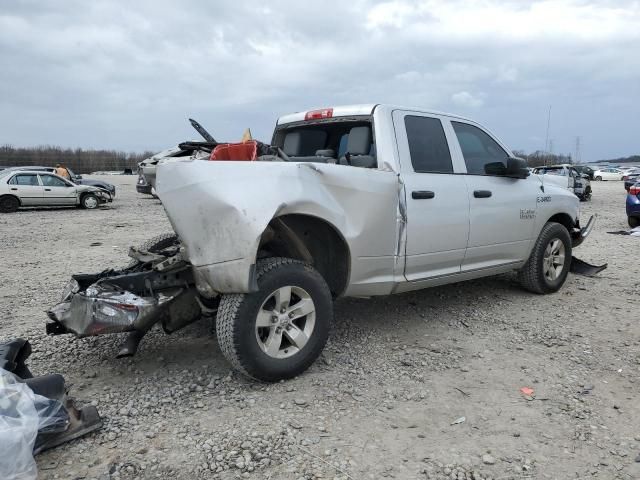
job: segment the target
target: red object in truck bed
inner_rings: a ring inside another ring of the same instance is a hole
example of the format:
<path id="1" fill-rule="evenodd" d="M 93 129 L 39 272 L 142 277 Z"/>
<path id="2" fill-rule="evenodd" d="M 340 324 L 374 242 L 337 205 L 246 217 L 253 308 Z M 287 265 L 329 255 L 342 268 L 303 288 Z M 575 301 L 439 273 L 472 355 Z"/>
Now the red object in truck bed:
<path id="1" fill-rule="evenodd" d="M 211 155 L 210 160 L 221 161 L 252 161 L 257 159 L 257 141 L 246 141 L 248 142 L 238 143 L 220 144 L 215 147 Z"/>

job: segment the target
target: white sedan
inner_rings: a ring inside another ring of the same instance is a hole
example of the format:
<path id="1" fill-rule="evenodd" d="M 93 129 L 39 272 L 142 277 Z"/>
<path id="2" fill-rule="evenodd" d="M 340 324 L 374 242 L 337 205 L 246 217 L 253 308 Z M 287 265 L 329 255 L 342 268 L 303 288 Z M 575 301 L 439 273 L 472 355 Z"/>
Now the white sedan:
<path id="1" fill-rule="evenodd" d="M 109 191 L 93 186 L 87 185 L 77 185 L 63 178 L 48 172 L 41 172 L 25 170 L 5 170 L 0 173 L 0 212 L 5 213 L 13 212 L 24 206 L 77 206 L 88 209 L 94 209 L 103 203 L 113 201 Z"/>
<path id="2" fill-rule="evenodd" d="M 618 181 L 622 180 L 625 174 L 623 171 L 617 168 L 606 168 L 599 170 L 594 171 L 594 180 L 600 181 L 605 180 L 618 180 Z"/>

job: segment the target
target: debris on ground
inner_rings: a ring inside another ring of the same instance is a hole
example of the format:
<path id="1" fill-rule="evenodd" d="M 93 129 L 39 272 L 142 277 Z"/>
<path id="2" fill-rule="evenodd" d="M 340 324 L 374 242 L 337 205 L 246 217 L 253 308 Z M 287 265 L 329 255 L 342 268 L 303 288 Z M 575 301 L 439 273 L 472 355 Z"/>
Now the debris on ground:
<path id="1" fill-rule="evenodd" d="M 33 377 L 25 363 L 31 352 L 31 347 L 28 341 L 20 339 L 0 344 L 0 443 L 2 450 L 0 457 L 0 477 L 4 480 L 28 480 L 37 478 L 37 468 L 33 456 L 43 451 L 80 437 L 101 427 L 102 423 L 95 406 L 86 406 L 79 410 L 75 406 L 72 399 L 68 398 L 64 378 L 57 374 Z"/>

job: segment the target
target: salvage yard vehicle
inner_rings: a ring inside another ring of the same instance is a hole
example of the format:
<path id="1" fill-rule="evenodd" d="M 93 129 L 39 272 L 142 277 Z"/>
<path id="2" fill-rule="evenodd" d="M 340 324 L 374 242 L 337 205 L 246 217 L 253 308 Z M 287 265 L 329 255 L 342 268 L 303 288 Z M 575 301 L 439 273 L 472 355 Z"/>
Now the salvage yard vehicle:
<path id="1" fill-rule="evenodd" d="M 195 120 L 189 119 L 190 123 L 197 132 L 204 138 L 205 142 L 184 142 L 174 147 L 162 151 L 142 161 L 138 166 L 138 180 L 136 185 L 136 189 L 139 193 L 155 195 L 155 191 L 156 171 L 158 164 L 186 157 L 190 157 L 199 148 L 206 148 L 209 153 L 217 144 L 214 138 Z"/>
<path id="2" fill-rule="evenodd" d="M 622 180 L 625 175 L 623 171 L 617 168 L 605 168 L 594 171 L 594 179 L 597 181 L 603 181 L 610 180 L 617 181 Z"/>
<path id="3" fill-rule="evenodd" d="M 624 185 L 625 190 L 628 192 L 629 190 L 635 183 L 640 182 L 640 173 L 628 173 L 623 177 Z"/>
<path id="4" fill-rule="evenodd" d="M 112 184 L 101 180 L 87 179 L 81 175 L 74 173 L 71 169 L 67 168 L 70 175 L 71 182 L 77 185 L 88 185 L 98 187 L 108 191 L 112 198 L 115 198 L 116 194 L 116 187 Z M 56 170 L 54 167 L 28 166 L 22 167 L 9 167 L 13 170 L 23 170 L 47 172 L 55 174 Z"/>
<path id="5" fill-rule="evenodd" d="M 627 195 L 626 204 L 626 211 L 628 219 L 628 223 L 631 228 L 634 228 L 640 226 L 640 181 L 630 187 Z"/>
<path id="6" fill-rule="evenodd" d="M 87 185 L 77 185 L 52 173 L 40 171 L 7 169 L 0 172 L 0 212 L 5 213 L 15 212 L 21 207 L 46 206 L 76 206 L 87 209 L 94 209 L 103 204 L 113 200 L 109 192 L 101 188 Z"/>
<path id="7" fill-rule="evenodd" d="M 275 382 L 304 372 L 320 354 L 328 338 L 333 316 L 333 300 L 341 296 L 362 297 L 394 294 L 514 271 L 524 289 L 540 294 L 554 293 L 562 287 L 572 266 L 572 250 L 583 242 L 594 226 L 593 216 L 583 228 L 579 221 L 579 200 L 572 192 L 530 174 L 523 159 L 515 158 L 507 146 L 480 124 L 458 116 L 417 109 L 378 105 L 356 105 L 301 112 L 279 117 L 270 146 L 248 159 L 233 161 L 187 160 L 158 165 L 157 191 L 174 231 L 129 252 L 133 260 L 126 268 L 74 276 L 65 289 L 62 301 L 49 311 L 48 333 L 71 333 L 82 336 L 119 332 L 131 332 L 119 354 L 133 355 L 143 334 L 157 322 L 170 333 L 207 313 L 213 319 L 221 352 L 239 372 L 256 379 Z M 246 152 L 244 143 L 235 151 Z"/>
<path id="8" fill-rule="evenodd" d="M 542 180 L 554 183 L 573 192 L 580 200 L 585 201 L 590 200 L 592 193 L 591 185 L 587 174 L 580 174 L 576 168 L 571 165 L 557 165 L 555 166 L 550 166 L 538 167 L 534 169 L 533 173 L 540 175 L 549 175 Z"/>

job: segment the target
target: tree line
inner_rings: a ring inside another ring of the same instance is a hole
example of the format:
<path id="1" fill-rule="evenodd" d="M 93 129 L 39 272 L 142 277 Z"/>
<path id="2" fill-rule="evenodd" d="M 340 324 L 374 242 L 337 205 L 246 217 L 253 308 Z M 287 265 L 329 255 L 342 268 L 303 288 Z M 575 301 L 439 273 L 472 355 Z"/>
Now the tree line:
<path id="1" fill-rule="evenodd" d="M 540 151 L 536 151 L 532 153 L 526 153 L 522 151 L 514 151 L 514 155 L 527 161 L 528 167 L 535 167 L 549 165 L 568 164 L 572 164 L 574 163 L 571 155 L 560 154 L 556 154 Z"/>
<path id="2" fill-rule="evenodd" d="M 154 153 L 149 151 L 141 153 L 127 152 L 113 150 L 73 149 L 54 146 L 20 147 L 15 147 L 11 145 L 2 145 L 0 149 L 0 167 L 19 166 L 54 166 L 59 163 L 66 166 L 76 173 L 84 174 L 99 171 L 123 171 L 130 168 L 134 173 L 137 169 L 137 164 Z"/>

